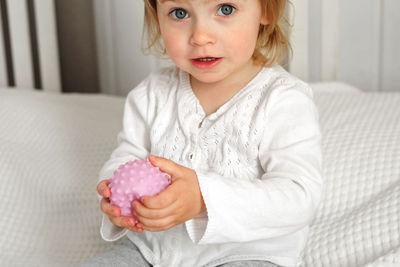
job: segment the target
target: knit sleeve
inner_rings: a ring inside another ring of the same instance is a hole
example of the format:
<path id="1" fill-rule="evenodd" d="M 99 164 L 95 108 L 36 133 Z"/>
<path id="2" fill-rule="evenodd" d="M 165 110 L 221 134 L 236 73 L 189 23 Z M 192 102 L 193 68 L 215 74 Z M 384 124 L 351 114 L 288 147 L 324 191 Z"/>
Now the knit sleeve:
<path id="1" fill-rule="evenodd" d="M 112 153 L 109 160 L 104 165 L 99 174 L 99 180 L 110 179 L 117 168 L 128 161 L 139 159 L 143 159 L 148 156 L 150 149 L 149 130 L 148 123 L 153 117 L 155 112 L 153 103 L 154 99 L 149 88 L 149 77 L 129 93 L 126 99 L 123 118 L 123 126 L 121 131 L 118 136 L 118 143 L 117 147 Z M 103 215 L 103 219 L 100 231 L 102 238 L 107 241 L 114 241 L 120 238 L 126 234 L 127 230 L 122 228 L 118 228 L 111 223 L 106 215 Z"/>
<path id="2" fill-rule="evenodd" d="M 320 143 L 321 139 L 317 110 L 312 98 L 311 89 L 304 91 L 291 89 L 273 93 L 265 111 L 266 116 L 263 137 L 259 145 L 259 161 L 265 173 L 257 179 L 246 180 L 235 177 L 223 177 L 215 173 L 207 172 L 197 172 L 200 187 L 207 209 L 207 215 L 194 218 L 186 223 L 187 231 L 193 242 L 200 244 L 235 242 L 245 242 L 282 236 L 301 230 L 309 224 L 319 201 L 322 185 L 321 169 L 322 159 Z"/>

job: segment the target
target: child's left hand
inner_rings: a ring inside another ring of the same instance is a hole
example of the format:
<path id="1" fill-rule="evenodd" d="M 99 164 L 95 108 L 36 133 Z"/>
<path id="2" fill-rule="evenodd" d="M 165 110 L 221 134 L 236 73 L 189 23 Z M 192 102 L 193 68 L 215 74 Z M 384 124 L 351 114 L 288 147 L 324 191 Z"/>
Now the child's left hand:
<path id="1" fill-rule="evenodd" d="M 142 197 L 141 202 L 137 201 L 133 203 L 135 210 L 135 215 L 140 222 L 136 226 L 140 229 L 156 232 L 169 229 L 174 226 L 182 223 L 193 218 L 206 210 L 205 204 L 199 186 L 196 172 L 194 170 L 187 168 L 167 159 L 153 156 L 149 156 L 150 162 L 155 166 L 159 167 L 161 171 L 168 173 L 171 177 L 171 183 L 166 189 L 156 196 L 150 197 Z"/>

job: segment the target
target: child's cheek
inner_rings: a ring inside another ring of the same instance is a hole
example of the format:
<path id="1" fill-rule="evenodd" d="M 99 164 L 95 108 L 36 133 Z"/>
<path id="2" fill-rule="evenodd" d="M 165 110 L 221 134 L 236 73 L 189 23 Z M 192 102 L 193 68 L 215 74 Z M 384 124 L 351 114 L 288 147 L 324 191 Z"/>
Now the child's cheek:
<path id="1" fill-rule="evenodd" d="M 230 52 L 238 56 L 247 58 L 252 56 L 253 53 L 255 48 L 257 39 L 257 35 L 254 34 L 248 31 L 248 29 L 239 29 L 241 30 L 236 30 L 232 32 L 233 33 L 228 36 L 227 35 L 227 40 L 225 44 L 229 47 Z"/>
<path id="2" fill-rule="evenodd" d="M 170 58 L 174 61 L 183 55 L 185 50 L 186 50 L 184 46 L 183 47 L 184 42 L 182 42 L 182 33 L 177 32 L 173 32 L 167 31 L 169 32 L 165 32 L 162 36 L 165 48 L 167 53 Z"/>

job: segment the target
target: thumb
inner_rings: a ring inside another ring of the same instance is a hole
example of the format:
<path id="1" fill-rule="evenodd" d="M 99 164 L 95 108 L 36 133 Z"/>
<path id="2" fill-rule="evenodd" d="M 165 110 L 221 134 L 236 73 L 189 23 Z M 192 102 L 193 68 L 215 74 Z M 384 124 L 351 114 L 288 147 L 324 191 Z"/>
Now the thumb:
<path id="1" fill-rule="evenodd" d="M 170 175 L 171 177 L 172 178 L 178 176 L 181 172 L 181 166 L 170 160 L 160 157 L 155 156 L 153 155 L 149 155 L 148 159 L 153 166 L 157 167 L 162 171 Z"/>

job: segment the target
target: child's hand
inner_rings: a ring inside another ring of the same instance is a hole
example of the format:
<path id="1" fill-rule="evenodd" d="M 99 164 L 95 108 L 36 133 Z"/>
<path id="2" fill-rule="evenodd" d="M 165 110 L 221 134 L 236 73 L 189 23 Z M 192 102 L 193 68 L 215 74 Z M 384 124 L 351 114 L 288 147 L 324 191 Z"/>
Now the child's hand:
<path id="1" fill-rule="evenodd" d="M 98 194 L 103 197 L 100 204 L 101 210 L 108 216 L 110 221 L 115 225 L 119 227 L 126 228 L 132 231 L 137 232 L 142 232 L 143 230 L 136 225 L 136 221 L 134 217 L 129 217 L 121 216 L 121 209 L 117 206 L 112 206 L 109 199 L 111 195 L 111 191 L 108 186 L 110 182 L 109 180 L 103 180 L 98 184 L 97 188 Z"/>
<path id="2" fill-rule="evenodd" d="M 158 167 L 163 171 L 171 175 L 172 183 L 163 191 L 159 194 L 153 197 L 144 197 L 141 199 L 142 203 L 138 201 L 134 201 L 135 215 L 139 219 L 138 227 L 150 231 L 156 232 L 166 230 L 174 226 L 182 223 L 193 218 L 206 210 L 205 204 L 203 200 L 198 182 L 197 175 L 195 171 L 177 164 L 174 162 L 160 157 L 150 156 L 149 159 L 152 164 Z"/>

